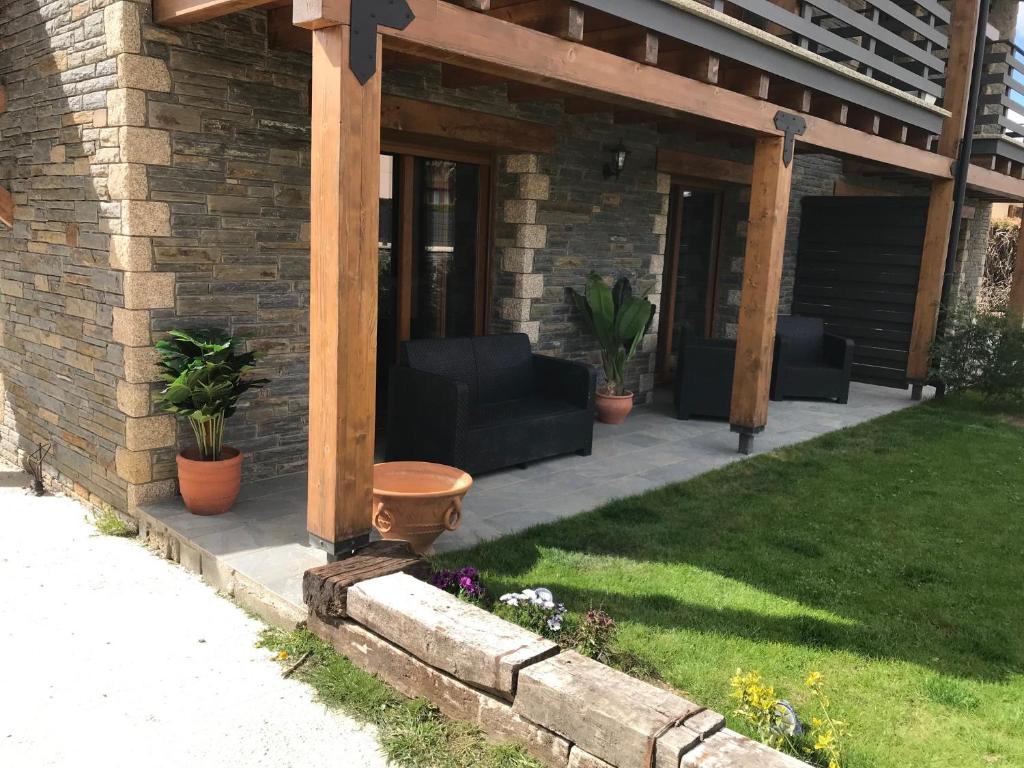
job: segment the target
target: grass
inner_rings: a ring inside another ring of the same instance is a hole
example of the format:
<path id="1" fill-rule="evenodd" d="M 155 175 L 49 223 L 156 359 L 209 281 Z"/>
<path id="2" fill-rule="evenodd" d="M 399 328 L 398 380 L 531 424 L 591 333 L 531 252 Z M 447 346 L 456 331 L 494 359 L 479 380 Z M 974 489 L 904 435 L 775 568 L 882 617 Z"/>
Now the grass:
<path id="1" fill-rule="evenodd" d="M 360 722 L 375 725 L 383 752 L 392 764 L 411 768 L 542 768 L 517 746 L 488 744 L 477 727 L 447 719 L 424 699 L 410 700 L 400 695 L 379 679 L 361 670 L 306 629 L 289 632 L 269 628 L 262 634 L 261 645 L 275 652 L 285 665 L 292 665 L 309 653 L 308 660 L 299 667 L 293 676 L 312 685 L 322 703 L 331 708 L 340 709 Z"/>
<path id="2" fill-rule="evenodd" d="M 834 716 L 847 724 L 845 768 L 963 768 L 991 765 L 1024 767 L 1024 430 L 1014 418 L 968 401 L 947 401 L 908 410 L 637 497 L 615 501 L 589 513 L 441 558 L 446 566 L 477 565 L 493 594 L 543 584 L 576 612 L 602 607 L 618 621 L 620 648 L 649 662 L 667 682 L 728 715 L 731 711 L 728 680 L 738 669 L 758 671 L 799 708 L 810 704 L 803 680 L 812 669 L 824 674 Z"/>
<path id="3" fill-rule="evenodd" d="M 97 508 L 93 513 L 92 522 L 98 533 L 102 535 L 118 537 L 132 537 L 138 534 L 138 530 L 136 526 L 124 520 L 116 511 L 109 507 Z"/>

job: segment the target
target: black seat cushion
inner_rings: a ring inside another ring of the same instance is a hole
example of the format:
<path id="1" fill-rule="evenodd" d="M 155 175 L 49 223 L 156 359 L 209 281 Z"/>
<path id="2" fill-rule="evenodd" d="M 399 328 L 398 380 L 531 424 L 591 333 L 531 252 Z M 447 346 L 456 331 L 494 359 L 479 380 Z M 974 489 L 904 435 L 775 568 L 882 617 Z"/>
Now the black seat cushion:
<path id="1" fill-rule="evenodd" d="M 535 396 L 515 400 L 492 403 L 479 403 L 471 418 L 470 429 L 481 427 L 497 427 L 526 422 L 533 422 L 546 417 L 583 410 L 564 401 L 554 400 Z"/>
<path id="2" fill-rule="evenodd" d="M 408 341 L 402 344 L 401 353 L 401 364 L 417 370 L 438 375 L 464 383 L 469 387 L 470 403 L 476 402 L 478 395 L 478 378 L 472 339 L 466 338 L 453 338 L 449 339 L 425 339 Z"/>
<path id="3" fill-rule="evenodd" d="M 814 364 L 821 365 L 823 350 L 824 325 L 822 320 L 818 318 L 795 316 L 780 316 L 778 320 L 777 335 L 784 337 L 788 345 L 788 359 L 794 363 L 803 364 Z"/>
<path id="4" fill-rule="evenodd" d="M 478 400 L 481 404 L 506 402 L 530 397 L 536 389 L 531 347 L 528 336 L 524 334 L 501 334 L 474 338 L 472 342 L 476 363 L 478 382 Z"/>

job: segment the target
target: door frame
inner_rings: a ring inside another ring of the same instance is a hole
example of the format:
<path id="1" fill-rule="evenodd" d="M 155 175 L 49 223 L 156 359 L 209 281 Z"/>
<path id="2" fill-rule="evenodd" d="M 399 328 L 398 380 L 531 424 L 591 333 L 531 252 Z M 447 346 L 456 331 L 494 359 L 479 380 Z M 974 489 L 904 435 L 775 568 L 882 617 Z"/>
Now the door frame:
<path id="1" fill-rule="evenodd" d="M 415 193 L 415 159 L 421 158 L 477 165 L 479 172 L 476 235 L 474 308 L 474 335 L 486 335 L 489 326 L 491 242 L 493 213 L 492 209 L 495 156 L 492 152 L 452 147 L 428 141 L 411 141 L 382 139 L 381 153 L 393 155 L 398 178 L 396 186 L 396 250 L 395 255 L 396 303 L 396 356 L 401 343 L 411 338 L 412 276 L 414 255 L 416 206 Z"/>
<path id="2" fill-rule="evenodd" d="M 722 225 L 723 197 L 724 186 L 709 180 L 695 180 L 683 177 L 673 177 L 670 193 L 668 232 L 663 264 L 661 303 L 656 358 L 656 379 L 660 384 L 670 380 L 673 372 L 670 366 L 678 292 L 679 253 L 683 232 L 684 191 L 689 190 L 713 193 L 712 231 L 707 284 L 704 332 L 708 338 L 712 337 L 717 311 Z"/>

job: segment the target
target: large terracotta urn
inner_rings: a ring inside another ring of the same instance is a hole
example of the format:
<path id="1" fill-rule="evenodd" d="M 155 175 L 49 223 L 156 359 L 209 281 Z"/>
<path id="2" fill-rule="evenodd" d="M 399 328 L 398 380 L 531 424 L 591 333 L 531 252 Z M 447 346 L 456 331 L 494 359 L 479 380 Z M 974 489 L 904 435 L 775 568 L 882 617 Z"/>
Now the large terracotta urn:
<path id="1" fill-rule="evenodd" d="M 177 462 L 179 489 L 187 509 L 195 515 L 215 515 L 227 512 L 233 505 L 240 491 L 243 454 L 235 448 L 224 446 L 217 461 L 201 461 L 199 451 L 193 448 L 186 449 L 177 455 Z"/>
<path id="2" fill-rule="evenodd" d="M 425 554 L 442 533 L 455 530 L 460 525 L 462 500 L 474 481 L 470 475 L 454 467 L 426 462 L 388 462 L 375 465 L 374 472 L 372 523 L 384 539 L 406 541 L 417 554 Z"/>

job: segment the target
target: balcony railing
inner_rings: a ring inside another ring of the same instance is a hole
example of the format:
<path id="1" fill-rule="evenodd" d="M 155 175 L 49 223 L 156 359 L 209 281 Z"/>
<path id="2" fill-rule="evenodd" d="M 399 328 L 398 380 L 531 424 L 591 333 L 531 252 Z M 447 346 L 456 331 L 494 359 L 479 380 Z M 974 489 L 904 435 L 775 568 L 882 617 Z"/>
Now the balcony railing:
<path id="1" fill-rule="evenodd" d="M 936 0 L 700 0 L 706 5 L 882 83 L 934 104 L 942 98 L 948 40 L 946 31 L 951 13 Z"/>

